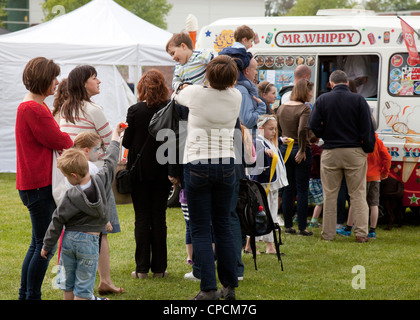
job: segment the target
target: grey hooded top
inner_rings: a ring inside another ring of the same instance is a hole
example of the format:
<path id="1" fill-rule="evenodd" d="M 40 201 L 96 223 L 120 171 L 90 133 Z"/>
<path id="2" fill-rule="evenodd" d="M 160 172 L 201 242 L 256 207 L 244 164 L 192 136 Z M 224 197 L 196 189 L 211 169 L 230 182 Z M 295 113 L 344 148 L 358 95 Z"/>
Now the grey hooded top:
<path id="1" fill-rule="evenodd" d="M 66 231 L 93 232 L 101 232 L 105 230 L 105 226 L 109 220 L 109 215 L 108 200 L 112 191 L 112 185 L 116 166 L 119 154 L 119 143 L 116 141 L 111 141 L 110 145 L 107 150 L 103 168 L 96 174 L 91 176 L 91 182 L 96 194 L 96 201 L 92 202 L 89 200 L 86 194 L 79 185 L 74 186 L 67 190 L 60 204 L 53 213 L 52 220 L 45 235 L 43 249 L 48 252 L 52 250 L 56 244 L 65 225 Z"/>

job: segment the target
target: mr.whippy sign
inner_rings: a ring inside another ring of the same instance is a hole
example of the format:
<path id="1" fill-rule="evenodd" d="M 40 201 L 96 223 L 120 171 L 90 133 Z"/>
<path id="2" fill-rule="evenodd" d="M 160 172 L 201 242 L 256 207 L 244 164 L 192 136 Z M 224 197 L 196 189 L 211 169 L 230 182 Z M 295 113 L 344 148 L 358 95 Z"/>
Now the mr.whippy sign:
<path id="1" fill-rule="evenodd" d="M 337 30 L 333 31 L 330 30 L 326 31 L 298 31 L 278 32 L 275 37 L 275 42 L 277 46 L 282 47 L 316 46 L 354 46 L 358 44 L 361 40 L 361 36 L 359 32 L 355 30 Z"/>

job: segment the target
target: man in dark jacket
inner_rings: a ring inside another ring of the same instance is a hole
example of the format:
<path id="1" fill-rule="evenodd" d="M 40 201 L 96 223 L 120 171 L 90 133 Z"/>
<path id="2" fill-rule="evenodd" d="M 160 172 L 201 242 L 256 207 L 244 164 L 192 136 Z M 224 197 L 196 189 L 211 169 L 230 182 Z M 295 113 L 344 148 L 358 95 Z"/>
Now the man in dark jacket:
<path id="1" fill-rule="evenodd" d="M 357 242 L 367 242 L 369 211 L 366 201 L 366 185 L 367 153 L 374 151 L 375 135 L 369 106 L 361 95 L 351 92 L 348 87 L 348 77 L 341 69 L 332 73 L 330 77 L 331 91 L 320 96 L 316 101 L 309 120 L 309 127 L 317 137 L 322 138 L 324 142 L 321 160 L 321 178 L 324 195 L 324 205 L 322 238 L 326 240 L 333 240 L 336 233 L 337 211 L 337 196 L 344 175 L 346 181 L 351 203 L 354 231 Z"/>

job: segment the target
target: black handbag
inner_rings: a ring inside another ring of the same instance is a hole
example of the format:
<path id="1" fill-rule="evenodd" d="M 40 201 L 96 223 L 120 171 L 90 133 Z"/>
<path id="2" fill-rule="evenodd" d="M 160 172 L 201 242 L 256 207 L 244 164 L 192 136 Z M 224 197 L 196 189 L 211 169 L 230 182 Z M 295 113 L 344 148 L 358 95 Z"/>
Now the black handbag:
<path id="1" fill-rule="evenodd" d="M 133 176 L 134 169 L 141 156 L 142 153 L 149 139 L 149 136 L 148 136 L 137 156 L 130 169 L 126 169 L 118 171 L 116 175 L 116 183 L 117 191 L 121 194 L 129 194 L 132 192 Z"/>
<path id="2" fill-rule="evenodd" d="M 175 99 L 171 99 L 167 105 L 155 113 L 152 118 L 149 124 L 148 130 L 151 136 L 155 138 L 160 130 L 165 129 L 169 129 L 178 134 L 179 128 L 179 124 L 180 118 L 175 108 Z"/>

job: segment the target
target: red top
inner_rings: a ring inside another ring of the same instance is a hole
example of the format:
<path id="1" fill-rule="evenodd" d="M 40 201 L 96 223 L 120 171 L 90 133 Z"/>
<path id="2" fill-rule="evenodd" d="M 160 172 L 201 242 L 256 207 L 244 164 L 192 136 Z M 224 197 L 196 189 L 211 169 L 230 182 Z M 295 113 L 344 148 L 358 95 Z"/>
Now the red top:
<path id="1" fill-rule="evenodd" d="M 21 103 L 18 108 L 17 113 L 15 131 L 16 142 L 17 162 L 16 188 L 20 190 L 28 190 L 45 187 L 52 184 L 52 150 L 62 150 L 72 147 L 73 143 L 68 134 L 61 131 L 51 112 L 46 105 L 42 105 L 34 101 L 27 101 Z"/>
<path id="2" fill-rule="evenodd" d="M 389 172 L 391 163 L 391 156 L 381 140 L 378 137 L 377 133 L 375 133 L 376 137 L 376 141 L 373 153 L 368 153 L 367 160 L 367 181 L 379 181 L 383 178 L 387 176 Z"/>

